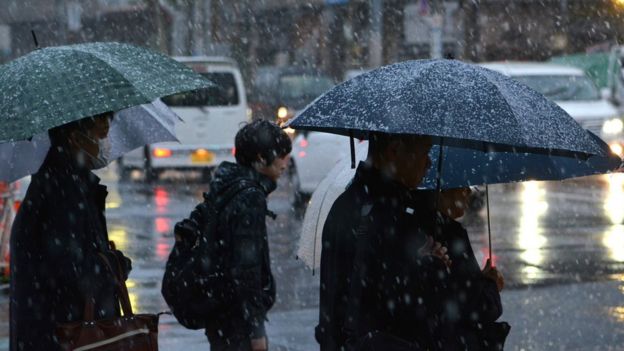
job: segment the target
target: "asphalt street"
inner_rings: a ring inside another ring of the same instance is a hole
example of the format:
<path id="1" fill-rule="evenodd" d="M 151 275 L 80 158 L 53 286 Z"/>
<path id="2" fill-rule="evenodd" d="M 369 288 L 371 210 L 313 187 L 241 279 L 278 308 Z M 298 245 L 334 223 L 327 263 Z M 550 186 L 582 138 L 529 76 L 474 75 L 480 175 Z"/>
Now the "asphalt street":
<path id="1" fill-rule="evenodd" d="M 492 186 L 490 190 L 491 226 L 494 262 L 506 278 L 506 288 L 503 294 L 505 312 L 502 318 L 513 325 L 506 349 L 514 350 L 573 349 L 583 350 L 624 349 L 624 207 L 624 176 L 616 175 L 594 177 L 562 182 L 531 182 L 519 184 Z M 128 282 L 132 302 L 137 312 L 160 312 L 168 309 L 160 293 L 160 284 L 166 260 L 173 242 L 172 230 L 175 223 L 185 217 L 200 200 L 202 192 L 209 189 L 199 178 L 171 172 L 154 184 L 145 184 L 137 173 L 133 181 L 119 183 L 112 167 L 101 173 L 104 183 L 110 187 L 107 205 L 107 219 L 110 239 L 133 260 L 133 269 Z M 317 319 L 318 277 L 295 257 L 301 223 L 289 203 L 289 184 L 285 179 L 270 197 L 269 208 L 279 215 L 276 220 L 267 220 L 273 271 L 278 285 L 277 302 L 269 317 L 268 333 L 272 348 L 279 350 L 312 350 L 316 348 L 313 337 L 313 329 Z M 160 328 L 161 350 L 208 350 L 207 342 L 201 332 L 185 330 L 170 317 L 162 317 Z M 462 221 L 468 229 L 477 259 L 484 263 L 487 256 L 487 222 L 485 209 L 467 214 Z M 8 297 L 5 293 L 0 301 L 0 349 L 8 347 Z"/>

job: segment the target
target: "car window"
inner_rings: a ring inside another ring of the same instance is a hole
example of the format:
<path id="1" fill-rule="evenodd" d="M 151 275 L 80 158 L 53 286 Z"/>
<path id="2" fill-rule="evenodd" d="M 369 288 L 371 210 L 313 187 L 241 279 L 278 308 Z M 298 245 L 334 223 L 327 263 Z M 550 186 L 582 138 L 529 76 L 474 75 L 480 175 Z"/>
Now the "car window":
<path id="1" fill-rule="evenodd" d="M 548 98 L 555 101 L 595 100 L 600 100 L 600 95 L 598 89 L 588 77 L 577 75 L 528 75 L 526 76 L 514 76 L 515 79 L 522 83 L 539 92 Z"/>
<path id="2" fill-rule="evenodd" d="M 333 80 L 327 77 L 323 77 L 307 75 L 284 75 L 280 77 L 280 81 L 278 94 L 285 100 L 289 100 L 305 98 L 311 100 L 315 98 L 330 89 L 334 85 Z"/>
<path id="3" fill-rule="evenodd" d="M 230 106 L 239 104 L 239 95 L 234 74 L 227 72 L 210 72 L 200 74 L 213 82 L 216 86 L 168 96 L 162 99 L 164 103 L 171 107 L 192 106 Z"/>

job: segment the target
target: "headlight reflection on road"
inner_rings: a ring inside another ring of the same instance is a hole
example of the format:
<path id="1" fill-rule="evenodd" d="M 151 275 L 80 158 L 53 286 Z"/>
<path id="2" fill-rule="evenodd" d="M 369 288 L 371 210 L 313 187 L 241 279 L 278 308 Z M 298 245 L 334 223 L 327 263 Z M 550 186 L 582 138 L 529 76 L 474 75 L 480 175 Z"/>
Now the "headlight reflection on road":
<path id="1" fill-rule="evenodd" d="M 139 299 L 139 295 L 133 292 L 137 286 L 136 281 L 130 278 L 126 280 L 126 285 L 128 289 L 128 293 L 130 302 L 134 313 L 137 313 L 137 311 L 140 311 Z"/>
<path id="2" fill-rule="evenodd" d="M 608 229 L 604 232 L 602 242 L 608 250 L 610 258 L 615 261 L 624 262 L 624 226 L 622 223 L 624 220 L 624 196 L 624 174 L 612 174 L 607 176 L 609 186 L 604 205 L 604 209 L 612 224 Z"/>
<path id="3" fill-rule="evenodd" d="M 525 251 L 519 255 L 529 266 L 522 268 L 523 277 L 528 280 L 527 283 L 534 280 L 540 274 L 540 270 L 537 266 L 541 264 L 544 258 L 541 248 L 546 244 L 547 240 L 542 234 L 544 229 L 540 227 L 540 218 L 548 211 L 548 204 L 545 198 L 545 190 L 539 182 L 525 182 L 522 187 L 520 211 L 520 220 L 519 227 L 518 246 Z"/>
<path id="4" fill-rule="evenodd" d="M 120 207 L 122 203 L 122 199 L 116 187 L 111 189 L 109 187 L 109 194 L 107 195 L 105 207 L 107 209 L 115 209 Z"/>
<path id="5" fill-rule="evenodd" d="M 108 234 L 109 240 L 114 241 L 117 250 L 124 251 L 126 250 L 128 242 L 126 230 L 122 228 L 114 228 L 116 229 L 109 230 Z"/>

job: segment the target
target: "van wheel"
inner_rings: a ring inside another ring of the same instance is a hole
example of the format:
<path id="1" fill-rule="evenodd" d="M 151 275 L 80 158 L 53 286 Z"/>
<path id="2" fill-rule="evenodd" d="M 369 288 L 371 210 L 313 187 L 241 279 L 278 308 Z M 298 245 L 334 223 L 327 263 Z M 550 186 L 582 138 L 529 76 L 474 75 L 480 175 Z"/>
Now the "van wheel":
<path id="1" fill-rule="evenodd" d="M 209 167 L 210 168 L 203 168 L 201 171 L 201 181 L 204 183 L 208 183 L 211 181 L 212 177 L 213 168 Z"/>
<path id="2" fill-rule="evenodd" d="M 289 180 L 289 202 L 294 212 L 296 218 L 303 218 L 307 204 L 311 196 L 302 192 L 301 191 L 299 178 L 296 167 L 292 162 L 288 172 Z"/>
<path id="3" fill-rule="evenodd" d="M 154 169 L 150 166 L 151 167 L 146 167 L 144 172 L 145 174 L 145 181 L 148 183 L 152 183 L 159 180 L 160 176 L 160 171 L 156 169 Z"/>
<path id="4" fill-rule="evenodd" d="M 117 159 L 117 171 L 118 177 L 120 182 L 127 182 L 129 181 L 131 177 L 132 169 L 124 166 L 123 162 L 121 157 Z"/>
<path id="5" fill-rule="evenodd" d="M 157 180 L 158 180 L 159 176 L 159 174 L 158 170 L 154 169 L 151 164 L 151 158 L 150 149 L 148 145 L 147 144 L 144 148 L 144 161 L 145 159 L 144 168 L 144 178 L 147 183 L 152 183 Z"/>

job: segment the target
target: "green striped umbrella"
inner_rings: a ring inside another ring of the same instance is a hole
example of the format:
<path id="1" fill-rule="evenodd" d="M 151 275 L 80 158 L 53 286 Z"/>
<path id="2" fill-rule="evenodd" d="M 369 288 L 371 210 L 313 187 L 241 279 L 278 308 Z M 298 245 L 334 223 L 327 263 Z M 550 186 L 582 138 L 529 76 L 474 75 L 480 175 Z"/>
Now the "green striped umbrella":
<path id="1" fill-rule="evenodd" d="M 52 128 L 86 117 L 110 111 L 117 111 L 137 105 L 149 103 L 158 98 L 176 93 L 209 87 L 213 84 L 184 65 L 166 56 L 147 49 L 120 43 L 88 43 L 39 49 L 6 64 L 0 67 L 0 142 L 24 140 Z"/>

